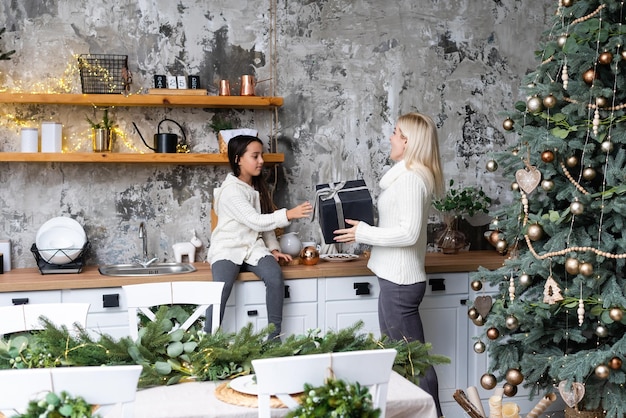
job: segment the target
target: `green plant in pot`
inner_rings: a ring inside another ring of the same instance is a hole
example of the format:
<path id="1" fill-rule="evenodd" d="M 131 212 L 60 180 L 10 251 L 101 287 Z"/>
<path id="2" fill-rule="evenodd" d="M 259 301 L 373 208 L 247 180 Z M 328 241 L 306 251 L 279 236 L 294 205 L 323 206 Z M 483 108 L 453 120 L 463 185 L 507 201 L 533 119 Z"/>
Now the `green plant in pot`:
<path id="1" fill-rule="evenodd" d="M 92 130 L 93 152 L 111 152 L 115 133 L 114 128 L 115 126 L 113 121 L 109 117 L 109 109 L 105 108 L 103 111 L 103 115 L 101 120 L 97 122 L 88 117 L 86 117 L 87 122 L 91 125 Z"/>
<path id="2" fill-rule="evenodd" d="M 433 207 L 442 214 L 445 225 L 444 230 L 436 236 L 435 243 L 442 252 L 448 254 L 456 254 L 458 251 L 466 246 L 466 238 L 464 234 L 458 230 L 458 220 L 461 218 L 472 217 L 478 214 L 487 214 L 491 203 L 491 198 L 480 188 L 473 186 L 459 187 L 455 187 L 454 180 L 451 179 L 445 195 L 441 198 L 433 201 Z"/>

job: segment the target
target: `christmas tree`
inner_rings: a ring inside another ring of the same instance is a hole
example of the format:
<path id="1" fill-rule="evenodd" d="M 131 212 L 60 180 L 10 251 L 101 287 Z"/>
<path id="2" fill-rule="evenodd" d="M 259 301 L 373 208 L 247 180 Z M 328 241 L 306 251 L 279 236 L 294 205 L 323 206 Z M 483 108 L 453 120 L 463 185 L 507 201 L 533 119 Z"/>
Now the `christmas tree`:
<path id="1" fill-rule="evenodd" d="M 477 296 L 468 314 L 475 323 L 484 327 L 474 346 L 476 353 L 489 352 L 489 368 L 479 382 L 487 390 L 503 381 L 505 395 L 514 396 L 518 385 L 532 388 L 531 394 L 541 396 L 550 392 L 559 393 L 570 407 L 582 410 L 603 410 L 607 417 L 626 417 L 626 376 L 622 361 L 626 355 L 626 283 L 624 279 L 626 252 L 626 169 L 626 28 L 623 23 L 626 13 L 624 2 L 613 0 L 559 0 L 548 30 L 543 33 L 537 53 L 538 68 L 526 75 L 521 90 L 526 97 L 502 118 L 510 149 L 496 153 L 486 166 L 489 171 L 502 170 L 504 176 L 511 179 L 513 203 L 495 213 L 490 240 L 500 252 L 509 254 L 502 268 L 492 271 L 481 269 L 472 275 L 472 288 L 479 290 L 483 281 L 499 286 L 498 297 Z"/>

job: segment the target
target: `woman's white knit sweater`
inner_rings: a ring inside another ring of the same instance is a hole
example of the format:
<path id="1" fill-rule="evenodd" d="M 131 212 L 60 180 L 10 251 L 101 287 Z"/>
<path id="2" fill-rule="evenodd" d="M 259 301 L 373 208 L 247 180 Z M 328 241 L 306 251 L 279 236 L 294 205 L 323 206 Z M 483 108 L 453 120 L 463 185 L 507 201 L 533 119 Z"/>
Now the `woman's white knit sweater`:
<path id="1" fill-rule="evenodd" d="M 244 261 L 251 265 L 256 265 L 261 258 L 267 255 L 271 255 L 272 250 L 281 250 L 274 232 L 275 229 L 289 225 L 286 209 L 280 209 L 268 214 L 261 214 L 259 193 L 251 186 L 229 173 L 221 187 L 214 189 L 214 209 L 218 218 L 217 225 L 212 233 L 207 259 L 211 264 L 219 260 L 229 260 L 236 264 L 241 265 Z"/>
<path id="2" fill-rule="evenodd" d="M 428 215 L 431 203 L 431 196 L 423 179 L 419 173 L 407 169 L 404 161 L 400 161 L 388 170 L 379 182 L 382 191 L 378 198 L 378 226 L 371 226 L 364 222 L 359 223 L 356 232 L 356 242 L 372 245 L 371 253 L 367 267 L 379 277 L 401 285 L 413 284 L 427 280 L 424 266 L 427 244 L 427 229 Z"/>

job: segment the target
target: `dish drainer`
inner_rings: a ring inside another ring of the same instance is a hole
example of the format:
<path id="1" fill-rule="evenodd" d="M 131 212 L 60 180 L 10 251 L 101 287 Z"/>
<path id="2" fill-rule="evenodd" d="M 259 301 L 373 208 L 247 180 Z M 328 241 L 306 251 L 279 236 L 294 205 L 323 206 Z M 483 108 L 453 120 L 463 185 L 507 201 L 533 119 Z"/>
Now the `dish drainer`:
<path id="1" fill-rule="evenodd" d="M 57 274 L 80 273 L 85 265 L 85 257 L 90 245 L 88 240 L 83 247 L 79 249 L 74 248 L 60 249 L 42 249 L 42 251 L 54 252 L 53 256 L 63 255 L 70 259 L 72 259 L 67 254 L 80 250 L 79 255 L 72 261 L 65 264 L 56 264 L 48 263 L 41 255 L 35 243 L 31 246 L 31 251 L 36 261 L 39 270 L 41 274 Z"/>

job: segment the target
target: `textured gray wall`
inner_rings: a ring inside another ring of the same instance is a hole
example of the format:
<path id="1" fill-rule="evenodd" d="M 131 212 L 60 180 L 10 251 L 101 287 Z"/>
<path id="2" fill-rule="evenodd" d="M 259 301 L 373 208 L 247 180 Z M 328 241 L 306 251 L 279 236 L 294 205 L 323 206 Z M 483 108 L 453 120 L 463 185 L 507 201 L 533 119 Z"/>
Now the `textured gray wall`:
<path id="1" fill-rule="evenodd" d="M 415 109 L 432 115 L 438 124 L 446 176 L 465 184 L 480 184 L 499 201 L 507 201 L 508 183 L 483 169 L 491 151 L 501 149 L 506 139 L 501 130 L 502 111 L 513 106 L 522 74 L 536 65 L 533 52 L 556 1 L 538 0 L 529 5 L 521 0 L 322 0 L 279 0 L 274 10 L 269 0 L 140 0 L 136 1 L 50 0 L 1 1 L 0 20 L 7 29 L 0 42 L 0 50 L 17 49 L 11 61 L 0 61 L 0 87 L 8 91 L 81 91 L 74 56 L 84 53 L 127 53 L 134 76 L 133 93 L 151 86 L 153 73 L 197 74 L 214 94 L 218 79 L 227 78 L 234 84 L 241 74 L 254 73 L 258 81 L 277 75 L 275 79 L 257 85 L 257 95 L 275 94 L 286 99 L 278 114 L 278 151 L 286 153 L 286 162 L 279 167 L 275 200 L 282 206 L 313 198 L 315 184 L 362 177 L 377 195 L 377 182 L 388 160 L 388 140 L 398 115 Z M 150 252 L 169 262 L 173 259 L 171 244 L 188 239 L 194 228 L 205 244 L 197 258 L 204 258 L 210 237 L 210 210 L 212 190 L 228 172 L 227 167 L 120 164 L 0 163 L 0 238 L 13 241 L 13 268 L 35 266 L 30 250 L 38 228 L 52 216 L 71 216 L 83 224 L 92 245 L 88 263 L 127 262 L 140 254 L 139 221 L 147 223 Z M 148 152 L 131 125 L 134 120 L 149 141 L 164 116 L 184 124 L 192 152 L 216 152 L 218 144 L 209 124 L 216 117 L 228 117 L 242 127 L 255 127 L 268 146 L 272 132 L 272 111 L 215 111 L 206 109 L 114 108 L 111 113 L 123 133 L 113 149 L 118 152 Z M 52 120 L 63 123 L 64 149 L 90 151 L 88 116 L 95 116 L 90 107 L 0 105 L 0 151 L 19 151 L 19 127 Z M 302 220 L 290 227 L 306 239 L 317 236 L 315 224 Z M 276 44 L 271 35 L 275 15 Z M 275 66 L 271 50 L 277 51 Z"/>

